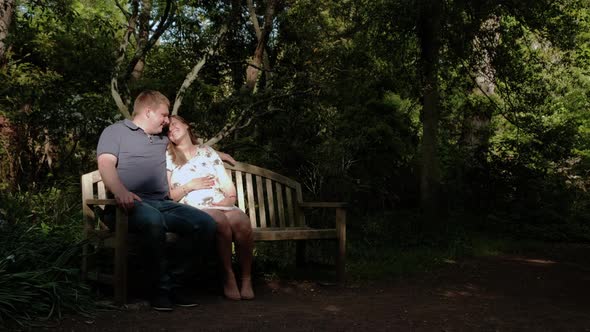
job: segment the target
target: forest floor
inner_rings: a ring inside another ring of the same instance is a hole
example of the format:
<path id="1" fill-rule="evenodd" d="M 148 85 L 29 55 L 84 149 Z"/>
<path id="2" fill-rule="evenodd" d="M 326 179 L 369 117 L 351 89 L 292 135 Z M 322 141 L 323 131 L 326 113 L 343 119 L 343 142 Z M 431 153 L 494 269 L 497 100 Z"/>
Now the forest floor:
<path id="1" fill-rule="evenodd" d="M 430 273 L 386 282 L 349 283 L 344 287 L 322 285 L 313 281 L 260 280 L 256 283 L 257 299 L 250 301 L 229 301 L 210 291 L 198 294 L 199 306 L 192 308 L 178 308 L 168 313 L 154 312 L 146 304 L 136 303 L 128 310 L 99 312 L 94 318 L 70 317 L 63 320 L 55 327 L 42 329 L 49 331 L 270 331 L 590 331 L 590 248 L 586 246 L 565 247 L 545 253 L 467 258 L 456 262 L 448 261 L 445 266 Z"/>

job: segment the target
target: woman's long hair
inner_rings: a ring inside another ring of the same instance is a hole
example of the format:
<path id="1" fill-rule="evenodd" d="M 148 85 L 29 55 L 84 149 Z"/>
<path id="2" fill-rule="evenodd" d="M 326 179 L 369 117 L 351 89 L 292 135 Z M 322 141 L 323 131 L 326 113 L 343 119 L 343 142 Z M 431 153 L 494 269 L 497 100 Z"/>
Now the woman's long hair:
<path id="1" fill-rule="evenodd" d="M 179 150 L 177 146 L 171 142 L 168 145 L 167 149 L 173 163 L 178 166 L 181 166 L 187 163 L 188 161 L 183 153 Z M 187 130 L 192 144 L 199 145 L 197 136 L 194 133 L 190 125 L 185 119 L 178 115 L 173 115 L 169 117 L 175 119 L 188 126 Z"/>

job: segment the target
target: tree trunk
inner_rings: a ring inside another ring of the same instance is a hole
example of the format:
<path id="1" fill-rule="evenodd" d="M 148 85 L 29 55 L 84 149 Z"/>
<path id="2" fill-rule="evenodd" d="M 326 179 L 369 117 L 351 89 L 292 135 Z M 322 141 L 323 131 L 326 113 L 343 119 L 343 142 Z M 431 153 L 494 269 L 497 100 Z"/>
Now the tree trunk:
<path id="1" fill-rule="evenodd" d="M 123 39 L 119 47 L 118 53 L 111 79 L 111 94 L 121 114 L 126 118 L 132 118 L 129 110 L 131 106 L 131 100 L 127 86 L 124 81 L 121 88 L 119 82 L 122 65 L 125 59 L 126 51 L 133 33 L 136 27 L 139 4 L 139 0 L 133 0 L 131 4 L 132 10 L 131 16 L 129 14 L 127 29 L 124 34 Z"/>
<path id="2" fill-rule="evenodd" d="M 131 13 L 124 12 L 128 20 L 127 30 L 125 31 L 123 39 L 120 45 L 117 58 L 111 79 L 111 94 L 121 114 L 127 118 L 130 118 L 131 98 L 128 84 L 132 79 L 133 74 L 138 68 L 143 74 L 143 62 L 147 54 L 157 42 L 160 37 L 168 28 L 171 25 L 176 7 L 176 3 L 172 0 L 166 0 L 166 6 L 163 13 L 153 34 L 149 36 L 150 27 L 149 24 L 149 13 L 151 10 L 152 0 L 144 0 L 143 2 L 141 15 L 143 16 L 140 23 L 145 26 L 139 29 L 144 31 L 144 35 L 139 37 L 137 46 L 133 56 L 129 61 L 125 69 L 123 69 L 123 62 L 125 62 L 127 48 L 131 37 L 137 28 L 140 0 L 131 0 Z"/>
<path id="3" fill-rule="evenodd" d="M 4 58 L 4 56 L 6 49 L 6 45 L 4 41 L 8 35 L 8 31 L 10 27 L 14 10 L 14 0 L 0 0 L 0 64 Z"/>
<path id="4" fill-rule="evenodd" d="M 473 52 L 471 69 L 474 79 L 474 86 L 471 92 L 476 97 L 471 105 L 465 111 L 460 142 L 466 153 L 466 158 L 462 158 L 472 166 L 481 166 L 485 163 L 490 137 L 489 129 L 493 108 L 488 99 L 495 96 L 495 70 L 493 66 L 494 50 L 497 46 L 499 41 L 499 17 L 494 16 L 485 20 L 481 25 L 479 33 L 475 36 L 472 44 Z"/>
<path id="5" fill-rule="evenodd" d="M 264 25 L 262 29 L 259 26 L 252 0 L 248 0 L 248 7 L 250 12 L 251 20 L 255 28 L 257 39 L 257 45 L 251 62 L 246 71 L 246 83 L 244 87 L 246 92 L 250 93 L 254 92 L 255 87 L 258 80 L 260 69 L 262 66 L 264 59 L 264 55 L 267 41 L 271 31 L 277 2 L 277 0 L 268 0 L 264 18 Z"/>
<path id="6" fill-rule="evenodd" d="M 237 41 L 241 38 L 242 16 L 242 9 L 241 0 L 231 0 L 231 6 L 230 17 L 228 21 L 228 34 L 226 39 L 225 37 L 225 52 L 230 53 L 229 57 L 236 56 L 236 53 L 239 48 L 239 44 Z M 232 85 L 235 91 L 239 91 L 244 83 L 243 67 L 241 62 L 236 61 L 229 63 L 232 80 Z"/>
<path id="7" fill-rule="evenodd" d="M 499 41 L 499 17 L 493 16 L 483 21 L 478 32 L 474 37 L 471 45 L 472 51 L 470 69 L 473 80 L 473 85 L 468 102 L 463 110 L 463 120 L 459 142 L 461 147 L 461 153 L 458 157 L 456 171 L 456 176 L 458 195 L 463 197 L 462 201 L 464 207 L 479 211 L 487 211 L 490 193 L 487 187 L 489 180 L 489 167 L 487 159 L 491 132 L 490 126 L 493 113 L 496 106 L 494 101 L 496 84 L 496 75 L 493 66 L 494 53 Z"/>
<path id="8" fill-rule="evenodd" d="M 5 117 L 0 115 L 0 146 L 2 149 L 2 155 L 4 156 L 3 163 L 6 163 L 8 167 L 8 174 L 1 174 L 4 180 L 10 185 L 10 189 L 14 189 L 17 169 L 16 161 L 14 152 L 14 146 L 16 139 L 15 126 L 11 123 L 9 119 Z M 7 168 L 3 166 L 0 169 L 4 170 Z"/>
<path id="9" fill-rule="evenodd" d="M 214 54 L 218 42 L 227 31 L 227 28 L 224 24 L 220 29 L 216 39 L 205 51 L 202 57 L 195 65 L 190 72 L 186 75 L 184 80 L 176 95 L 175 101 L 173 105 L 172 115 L 177 115 L 183 99 L 185 94 L 188 89 L 196 79 L 200 71 L 205 64 L 208 58 Z"/>
<path id="10" fill-rule="evenodd" d="M 439 208 L 439 199 L 438 195 L 440 183 L 440 171 L 439 160 L 437 151 L 438 147 L 439 99 L 438 67 L 440 47 L 441 12 L 442 6 L 441 0 L 422 0 L 419 21 L 419 36 L 421 52 L 423 102 L 422 118 L 423 132 L 421 146 L 421 171 L 420 182 L 421 206 L 426 215 L 437 215 Z"/>
<path id="11" fill-rule="evenodd" d="M 139 30 L 137 44 L 137 48 L 140 49 L 145 48 L 149 39 L 150 25 L 150 18 L 152 7 L 152 0 L 143 0 L 141 10 L 139 16 Z M 140 58 L 133 69 L 131 76 L 131 81 L 137 81 L 142 77 L 145 65 L 145 58 Z"/>

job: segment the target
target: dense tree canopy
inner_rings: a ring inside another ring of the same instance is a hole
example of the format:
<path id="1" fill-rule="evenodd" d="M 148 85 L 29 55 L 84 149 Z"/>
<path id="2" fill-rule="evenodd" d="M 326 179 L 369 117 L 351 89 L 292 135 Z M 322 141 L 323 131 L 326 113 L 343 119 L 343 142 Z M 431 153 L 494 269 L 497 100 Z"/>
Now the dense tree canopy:
<path id="1" fill-rule="evenodd" d="M 471 241 L 480 235 L 588 242 L 590 233 L 590 0 L 9 0 L 0 0 L 0 254 L 0 329 L 7 321 L 26 322 L 32 317 L 54 317 L 68 311 L 86 312 L 95 302 L 86 284 L 78 280 L 82 230 L 79 175 L 96 169 L 96 145 L 103 127 L 129 116 L 133 99 L 143 89 L 161 90 L 172 102 L 171 110 L 192 122 L 203 143 L 233 155 L 236 159 L 261 166 L 296 179 L 304 186 L 306 200 L 347 201 L 348 272 L 370 275 L 376 270 L 388 273 L 436 263 L 435 251 L 445 252 L 444 260 L 474 248 Z M 257 246 L 257 263 L 281 259 L 290 247 Z M 310 224 L 330 222 L 330 217 L 316 212 L 308 214 Z M 329 261 L 316 250 L 308 250 L 308 258 Z"/>
<path id="2" fill-rule="evenodd" d="M 590 158 L 590 124 L 588 94 L 590 83 L 590 3 L 586 0 L 534 1 L 482 1 L 246 0 L 200 1 L 178 0 L 4 0 L 0 6 L 0 129 L 0 171 L 2 190 L 30 190 L 95 169 L 94 150 L 101 128 L 127 115 L 134 96 L 143 89 L 160 89 L 174 102 L 174 110 L 193 122 L 203 140 L 243 160 L 283 172 L 300 180 L 315 198 L 351 201 L 358 216 L 384 211 L 420 207 L 431 216 L 461 211 L 479 215 L 489 222 L 506 225 L 583 225 L 590 213 L 585 202 Z"/>

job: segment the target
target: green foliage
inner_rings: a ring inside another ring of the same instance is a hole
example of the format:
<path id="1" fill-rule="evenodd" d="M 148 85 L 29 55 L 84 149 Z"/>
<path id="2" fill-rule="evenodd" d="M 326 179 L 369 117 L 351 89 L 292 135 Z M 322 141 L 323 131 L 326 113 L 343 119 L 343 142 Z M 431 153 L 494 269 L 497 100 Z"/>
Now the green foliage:
<path id="1" fill-rule="evenodd" d="M 71 182 L 61 181 L 55 187 L 51 187 L 37 191 L 31 191 L 3 192 L 1 195 L 3 201 L 0 205 L 2 209 L 2 216 L 9 224 L 22 224 L 27 225 L 34 224 L 59 226 L 61 225 L 71 225 L 77 223 L 81 217 L 81 209 L 78 200 L 79 196 L 77 184 L 72 184 Z M 69 235 L 73 235 L 77 234 L 80 228 L 76 226 Z M 69 226 L 63 230 L 72 228 Z"/>
<path id="2" fill-rule="evenodd" d="M 78 2 L 52 2 L 46 6 L 41 6 L 36 2 L 26 2 L 19 6 L 13 24 L 15 33 L 9 35 L 11 44 L 4 66 L 0 66 L 0 77 L 5 84 L 0 85 L 0 115 L 4 119 L 0 153 L 2 157 L 2 182 L 13 189 L 19 186 L 24 189 L 58 173 L 67 173 L 85 164 L 92 154 L 88 149 L 94 148 L 96 136 L 109 121 L 113 113 L 107 84 L 115 47 L 113 17 L 105 13 L 88 10 Z"/>
<path id="3" fill-rule="evenodd" d="M 217 148 L 242 161 L 258 164 L 299 180 L 306 190 L 305 200 L 349 201 L 350 270 L 362 280 L 381 274 L 401 275 L 413 269 L 427 270 L 456 255 L 470 253 L 477 246 L 465 235 L 472 230 L 555 240 L 589 241 L 590 129 L 590 4 L 585 0 L 499 2 L 462 0 L 446 1 L 441 32 L 439 154 L 442 167 L 441 205 L 447 209 L 441 219 L 424 221 L 415 209 L 419 201 L 419 143 L 422 133 L 422 99 L 420 46 L 416 30 L 420 7 L 416 1 L 340 1 L 328 0 L 281 2 L 265 49 L 270 66 L 261 76 L 254 95 L 241 92 L 257 40 L 247 9 L 237 1 L 179 1 L 173 24 L 146 56 L 143 77 L 128 84 L 132 94 L 144 89 L 159 89 L 172 100 L 186 75 L 211 46 L 215 50 L 185 96 L 179 113 L 194 123 L 201 137 L 210 137 L 246 112 L 235 133 L 224 138 Z M 55 262 L 65 247 L 45 247 L 43 243 L 77 243 L 79 208 L 75 195 L 79 174 L 96 168 L 94 151 L 101 129 L 119 118 L 109 91 L 117 49 L 128 22 L 113 1 L 66 0 L 20 1 L 7 41 L 9 47 L 5 59 L 0 59 L 0 183 L 3 190 L 0 214 L 6 223 L 28 237 L 6 238 L 5 248 L 28 253 L 18 254 L 20 265 L 55 271 L 41 262 Z M 263 265 L 283 267 L 283 256 L 293 255 L 293 245 L 260 245 L 257 253 Z M 486 66 L 496 89 L 487 96 L 473 82 L 482 66 Z M 253 1 L 261 24 L 264 20 L 265 1 Z M 162 13 L 162 1 L 154 1 L 152 20 Z M 221 25 L 227 25 L 229 31 L 213 46 Z M 497 22 L 498 29 L 484 29 L 484 22 Z M 325 215 L 312 215 L 310 222 L 322 222 Z M 38 280 L 36 273 L 15 276 Z M 466 143 L 471 136 L 476 141 L 475 150 Z M 137 41 L 133 37 L 127 54 L 128 58 Z M 11 260 L 3 262 L 7 268 L 17 269 Z M 318 261 L 330 261 L 324 254 L 318 254 Z"/>
<path id="4" fill-rule="evenodd" d="M 80 247 L 73 247 L 59 256 L 55 262 L 49 262 L 48 266 L 22 270 L 12 265 L 18 265 L 22 251 L 18 251 L 0 259 L 0 326 L 16 323 L 20 325 L 31 325 L 40 319 L 50 319 L 61 318 L 66 313 L 76 313 L 89 314 L 91 309 L 95 307 L 89 288 L 78 280 L 80 272 L 65 265 L 79 252 Z"/>
<path id="5" fill-rule="evenodd" d="M 81 282 L 79 275 L 82 227 L 77 189 L 65 185 L 60 188 L 51 188 L 38 192 L 0 193 L 0 271 L 0 326 L 17 324 L 24 325 L 34 324 L 40 320 L 60 318 L 66 313 L 90 313 L 95 306 L 93 297 L 88 286 Z"/>

